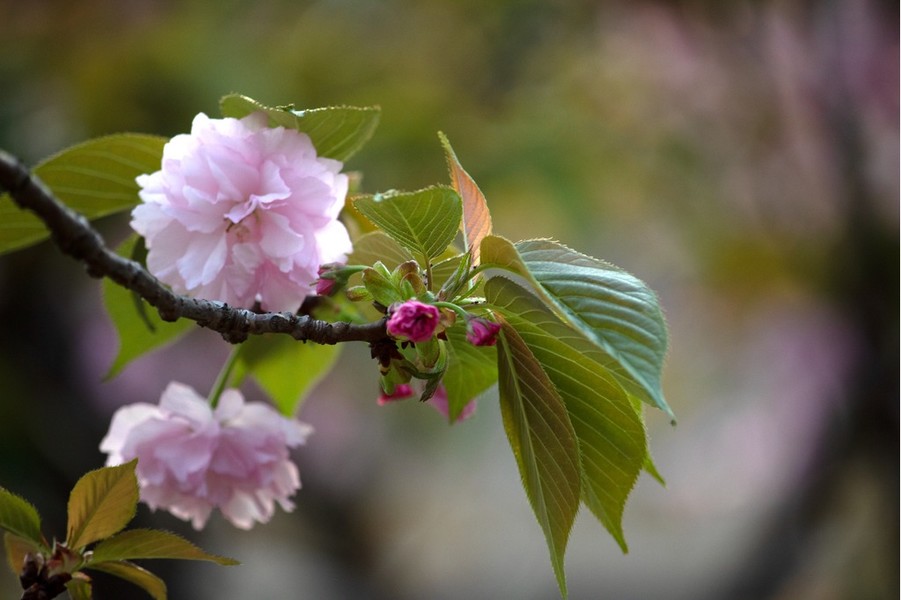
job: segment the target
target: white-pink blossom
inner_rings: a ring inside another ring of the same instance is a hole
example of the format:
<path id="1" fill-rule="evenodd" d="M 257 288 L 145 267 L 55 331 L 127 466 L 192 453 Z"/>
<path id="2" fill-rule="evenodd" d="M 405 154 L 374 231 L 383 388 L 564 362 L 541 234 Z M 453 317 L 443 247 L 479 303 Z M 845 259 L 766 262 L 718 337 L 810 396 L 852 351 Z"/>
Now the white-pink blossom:
<path id="1" fill-rule="evenodd" d="M 215 409 L 191 387 L 172 381 L 162 394 L 159 405 L 139 403 L 120 408 L 113 417 L 109 432 L 101 442 L 100 450 L 108 454 L 107 465 L 116 465 L 138 458 L 136 470 L 142 500 L 153 509 L 162 508 L 191 523 L 198 530 L 204 527 L 213 509 L 218 507 L 226 519 L 240 529 L 249 529 L 257 522 L 265 523 L 273 517 L 276 502 L 286 511 L 294 509 L 290 498 L 300 487 L 299 471 L 289 456 L 289 448 L 303 444 L 312 430 L 309 425 L 283 417 L 268 405 L 256 402 L 246 403 L 238 389 L 228 389 L 223 392 Z"/>
<path id="2" fill-rule="evenodd" d="M 296 311 L 305 296 L 314 292 L 319 265 L 343 261 L 352 248 L 347 231 L 338 218 L 348 190 L 348 177 L 341 173 L 342 162 L 318 156 L 309 136 L 292 129 L 268 126 L 266 114 L 257 112 L 241 119 L 212 119 L 201 113 L 194 118 L 191 133 L 174 136 L 164 147 L 161 170 L 137 177 L 142 203 L 133 210 L 131 226 L 146 240 L 148 269 L 176 292 L 248 308 L 257 300 L 265 311 Z"/>

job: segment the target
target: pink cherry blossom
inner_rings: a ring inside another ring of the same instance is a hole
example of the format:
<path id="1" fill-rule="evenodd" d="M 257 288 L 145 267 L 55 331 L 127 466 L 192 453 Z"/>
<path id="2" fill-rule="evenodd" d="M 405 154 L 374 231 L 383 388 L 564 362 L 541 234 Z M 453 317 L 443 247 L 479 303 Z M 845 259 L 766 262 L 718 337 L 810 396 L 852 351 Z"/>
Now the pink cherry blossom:
<path id="1" fill-rule="evenodd" d="M 223 392 L 215 410 L 193 388 L 173 381 L 162 394 L 159 405 L 139 403 L 120 408 L 113 417 L 109 432 L 101 442 L 100 450 L 108 454 L 107 465 L 118 465 L 138 457 L 136 471 L 142 500 L 152 509 L 163 508 L 179 518 L 191 522 L 196 530 L 203 528 L 214 508 L 219 508 L 226 519 L 240 529 L 249 529 L 257 522 L 265 523 L 273 517 L 276 501 L 286 512 L 294 509 L 290 498 L 300 487 L 299 471 L 289 457 L 289 448 L 303 444 L 313 429 L 308 425 L 282 416 L 265 403 L 246 403 L 238 389 L 228 389 Z"/>
<path id="2" fill-rule="evenodd" d="M 148 269 L 176 292 L 248 308 L 258 300 L 264 310 L 295 311 L 313 288 L 320 264 L 342 261 L 352 248 L 346 228 L 337 218 L 343 206 L 348 186 L 348 177 L 340 172 L 343 163 L 318 156 L 309 136 L 292 129 L 268 127 L 266 114 L 257 112 L 241 119 L 211 119 L 201 113 L 193 121 L 191 133 L 174 136 L 164 147 L 161 171 L 137 177 L 142 203 L 132 211 L 132 227 L 146 239 Z"/>
<path id="3" fill-rule="evenodd" d="M 500 324 L 488 320 L 480 317 L 474 317 L 467 320 L 466 337 L 471 344 L 478 346 L 495 346 L 497 339 L 497 335 L 501 328 Z"/>
<path id="4" fill-rule="evenodd" d="M 414 393 L 412 387 L 408 384 L 396 384 L 393 393 L 387 394 L 384 390 L 380 389 L 380 394 L 377 400 L 378 405 L 382 406 L 391 402 L 402 400 L 412 397 Z"/>
<path id="5" fill-rule="evenodd" d="M 387 331 L 392 337 L 402 340 L 406 340 L 416 343 L 428 341 L 434 334 L 440 323 L 440 313 L 437 307 L 414 300 L 409 300 L 393 308 L 387 324 Z"/>
<path id="6" fill-rule="evenodd" d="M 411 385 L 407 384 L 400 384 L 395 387 L 395 391 L 391 395 L 387 394 L 382 390 L 378 398 L 377 403 L 381 406 L 394 402 L 408 399 L 413 397 L 415 393 Z M 449 419 L 449 400 L 447 391 L 444 385 L 439 385 L 434 393 L 427 403 L 444 416 L 445 419 Z M 466 405 L 458 416 L 454 423 L 460 422 L 469 418 L 473 415 L 476 409 L 476 400 L 472 399 Z"/>
<path id="7" fill-rule="evenodd" d="M 447 419 L 449 418 L 449 400 L 446 388 L 440 384 L 429 402 L 430 404 Z M 476 402 L 473 398 L 465 406 L 453 423 L 457 423 L 470 418 L 474 413 L 476 409 Z"/>

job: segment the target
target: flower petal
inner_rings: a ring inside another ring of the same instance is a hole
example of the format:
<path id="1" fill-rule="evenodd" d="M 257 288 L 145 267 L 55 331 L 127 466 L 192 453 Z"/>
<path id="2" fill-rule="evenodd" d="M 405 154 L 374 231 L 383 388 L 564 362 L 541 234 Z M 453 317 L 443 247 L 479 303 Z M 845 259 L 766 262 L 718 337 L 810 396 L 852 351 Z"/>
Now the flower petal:
<path id="1" fill-rule="evenodd" d="M 258 522 L 271 520 L 277 502 L 285 511 L 294 508 L 290 498 L 300 487 L 298 467 L 290 460 L 289 449 L 304 442 L 312 429 L 309 425 L 282 416 L 270 406 L 262 403 L 246 404 L 240 391 L 232 388 L 222 392 L 216 410 L 211 410 L 205 399 L 188 386 L 172 381 L 163 393 L 159 406 L 137 404 L 119 409 L 101 446 L 111 464 L 138 458 L 137 474 L 142 500 L 153 509 L 162 508 L 200 528 L 205 525 L 213 509 L 218 508 L 227 519 L 239 528 L 248 529 Z"/>
<path id="2" fill-rule="evenodd" d="M 294 310 L 306 295 L 313 294 L 316 269 L 321 263 L 342 261 L 352 248 L 346 228 L 337 219 L 347 194 L 348 177 L 340 172 L 341 162 L 318 157 L 308 136 L 290 128 L 269 128 L 266 114 L 255 113 L 242 119 L 212 119 L 201 113 L 194 118 L 190 134 L 175 135 L 164 148 L 161 171 L 136 178 L 143 204 L 132 211 L 132 227 L 146 239 L 148 269 L 174 291 L 248 307 L 258 298 L 266 299 L 272 309 Z"/>

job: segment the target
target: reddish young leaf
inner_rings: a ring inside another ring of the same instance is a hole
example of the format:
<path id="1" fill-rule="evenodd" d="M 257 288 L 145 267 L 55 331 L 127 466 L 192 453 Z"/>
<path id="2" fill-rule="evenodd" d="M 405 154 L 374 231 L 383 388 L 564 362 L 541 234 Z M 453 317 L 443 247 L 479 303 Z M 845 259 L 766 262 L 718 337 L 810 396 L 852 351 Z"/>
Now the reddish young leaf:
<path id="1" fill-rule="evenodd" d="M 448 165 L 452 185 L 463 201 L 463 218 L 460 226 L 465 236 L 467 250 L 472 250 L 473 264 L 479 264 L 479 248 L 482 238 L 490 234 L 492 230 L 491 218 L 485 197 L 471 176 L 464 170 L 456 156 L 446 136 L 439 132 L 439 137 L 444 148 Z"/>

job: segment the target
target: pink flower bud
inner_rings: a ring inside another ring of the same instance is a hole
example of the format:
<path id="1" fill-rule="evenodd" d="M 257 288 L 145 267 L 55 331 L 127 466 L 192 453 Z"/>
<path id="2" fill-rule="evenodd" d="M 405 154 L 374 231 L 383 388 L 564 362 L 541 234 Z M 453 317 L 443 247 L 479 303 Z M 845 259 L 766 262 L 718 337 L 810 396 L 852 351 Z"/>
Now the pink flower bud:
<path id="1" fill-rule="evenodd" d="M 497 339 L 497 335 L 501 328 L 500 324 L 488 320 L 480 317 L 475 317 L 467 320 L 467 328 L 466 337 L 469 342 L 476 346 L 492 346 L 496 344 Z"/>
<path id="2" fill-rule="evenodd" d="M 382 406 L 391 402 L 403 400 L 413 396 L 414 392 L 412 388 L 409 384 L 397 384 L 394 389 L 393 393 L 389 394 L 385 393 L 385 391 L 380 389 L 380 394 L 377 400 L 378 405 Z"/>
<path id="3" fill-rule="evenodd" d="M 447 419 L 449 418 L 449 400 L 446 389 L 443 385 L 439 385 L 433 396 L 428 402 Z M 454 423 L 460 422 L 469 418 L 474 414 L 476 407 L 476 401 L 474 399 L 469 401 L 458 416 Z"/>
<path id="4" fill-rule="evenodd" d="M 334 263 L 329 263 L 331 264 L 321 265 L 318 269 L 317 274 L 319 277 L 316 282 L 315 294 L 323 296 L 331 296 L 334 291 L 337 284 L 337 280 L 333 275 L 329 277 L 323 277 L 324 274 L 329 273 L 333 273 L 335 269 L 339 268 L 343 265 Z"/>
<path id="5" fill-rule="evenodd" d="M 299 472 L 289 455 L 289 449 L 304 443 L 313 428 L 296 420 L 285 418 L 264 403 L 245 403 L 242 394 L 236 388 L 223 391 L 216 409 L 190 387 L 173 381 L 163 393 L 159 405 L 140 403 L 122 407 L 114 414 L 108 435 L 101 441 L 100 450 L 108 454 L 107 465 L 118 465 L 138 457 L 136 471 L 142 500 L 153 509 L 162 508 L 202 530 L 214 508 L 219 508 L 225 518 L 238 528 L 249 529 L 257 522 L 265 523 L 271 519 L 277 502 L 286 512 L 294 509 L 290 498 L 300 486 Z"/>
<path id="6" fill-rule="evenodd" d="M 392 337 L 402 340 L 408 340 L 415 343 L 424 342 L 431 339 L 440 323 L 440 313 L 437 307 L 414 300 L 410 300 L 394 308 L 387 323 L 387 331 Z"/>

